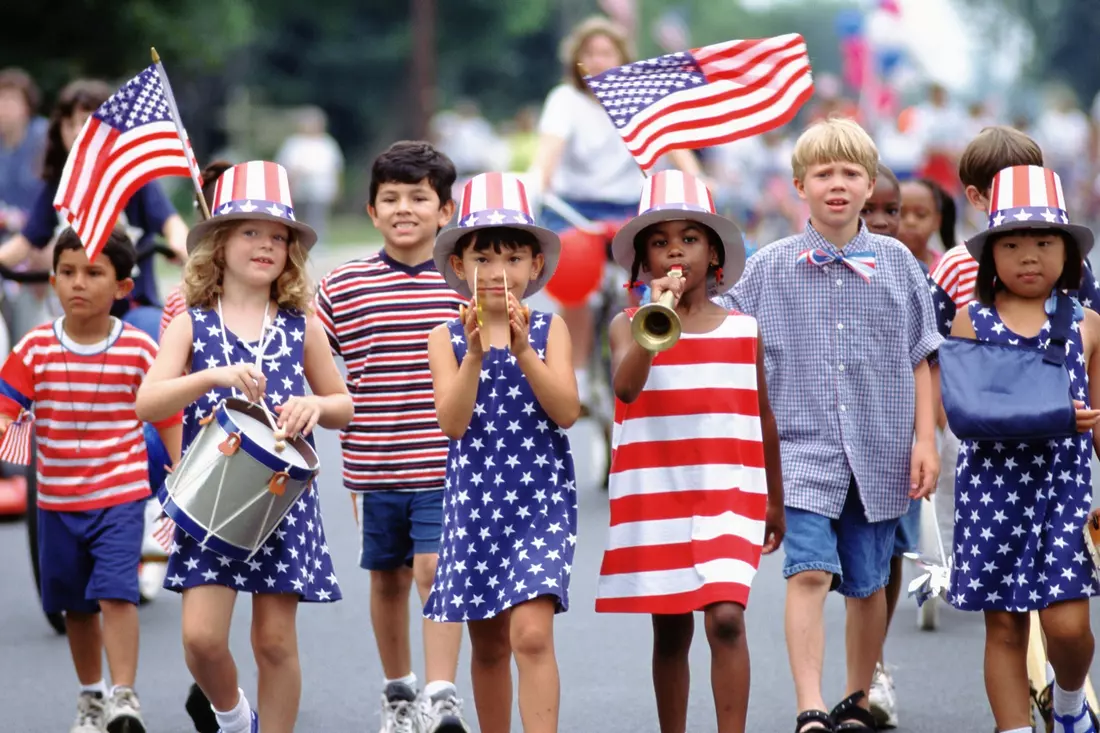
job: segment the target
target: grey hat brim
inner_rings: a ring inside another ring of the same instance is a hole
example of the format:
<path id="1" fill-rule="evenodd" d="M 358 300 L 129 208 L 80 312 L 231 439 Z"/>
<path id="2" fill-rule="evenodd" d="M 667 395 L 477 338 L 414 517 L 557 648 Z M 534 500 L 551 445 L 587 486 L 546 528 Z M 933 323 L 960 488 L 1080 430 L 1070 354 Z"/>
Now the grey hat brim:
<path id="1" fill-rule="evenodd" d="M 702 224 L 713 230 L 718 236 L 724 249 L 723 278 L 720 284 L 715 284 L 715 293 L 723 293 L 731 289 L 743 273 L 746 257 L 743 236 L 739 228 L 734 222 L 720 215 L 686 209 L 669 208 L 652 210 L 633 218 L 616 233 L 612 243 L 612 254 L 615 262 L 629 273 L 632 269 L 635 255 L 634 242 L 636 235 L 652 224 L 669 221 L 690 221 Z M 651 274 L 640 268 L 638 278 L 646 284 L 652 279 Z"/>
<path id="2" fill-rule="evenodd" d="M 440 232 L 437 236 L 433 250 L 433 259 L 437 269 L 450 287 L 463 296 L 472 298 L 473 294 L 465 280 L 459 277 L 450 264 L 450 257 L 454 252 L 455 244 L 462 236 L 481 229 L 498 228 L 505 228 L 521 230 L 532 233 L 539 243 L 544 260 L 544 265 L 538 278 L 530 282 L 524 293 L 523 298 L 529 297 L 543 289 L 556 270 L 560 257 L 561 243 L 557 234 L 550 230 L 536 225 L 510 224 L 496 225 L 478 225 L 466 227 L 453 227 Z"/>
<path id="3" fill-rule="evenodd" d="M 298 232 L 298 241 L 308 252 L 317 241 L 317 234 L 311 227 L 303 223 L 257 211 L 252 213 L 235 212 L 209 218 L 198 223 L 190 229 L 187 239 L 187 252 L 191 254 L 210 230 L 222 223 L 235 221 L 258 220 L 264 220 L 282 224 Z"/>
<path id="4" fill-rule="evenodd" d="M 1017 221 L 1012 223 L 1007 222 L 1001 225 L 976 234 L 966 242 L 967 249 L 975 260 L 980 262 L 984 248 L 989 238 L 1005 232 L 1025 230 L 1041 230 L 1061 232 L 1073 238 L 1079 248 L 1081 257 L 1086 258 L 1094 245 L 1095 238 L 1091 229 L 1082 225 L 1026 221 L 1022 222 Z"/>

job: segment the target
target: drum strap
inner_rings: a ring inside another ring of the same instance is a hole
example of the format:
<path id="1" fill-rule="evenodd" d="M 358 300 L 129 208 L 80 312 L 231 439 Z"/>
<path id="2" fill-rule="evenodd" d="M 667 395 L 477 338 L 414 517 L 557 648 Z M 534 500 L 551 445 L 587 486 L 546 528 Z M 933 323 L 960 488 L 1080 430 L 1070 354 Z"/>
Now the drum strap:
<path id="1" fill-rule="evenodd" d="M 270 309 L 270 300 L 265 306 L 261 330 L 260 342 L 255 351 L 242 342 L 246 347 L 255 354 L 255 366 L 258 371 L 263 371 L 262 362 L 268 348 L 275 335 L 275 330 L 272 326 L 269 315 Z M 220 334 L 223 346 L 223 352 L 228 364 L 231 351 L 226 334 L 226 325 L 223 313 L 221 296 L 219 296 L 217 304 L 217 314 L 221 324 Z M 258 403 L 268 420 L 273 431 L 278 431 L 276 421 L 267 406 L 264 399 L 260 399 Z"/>

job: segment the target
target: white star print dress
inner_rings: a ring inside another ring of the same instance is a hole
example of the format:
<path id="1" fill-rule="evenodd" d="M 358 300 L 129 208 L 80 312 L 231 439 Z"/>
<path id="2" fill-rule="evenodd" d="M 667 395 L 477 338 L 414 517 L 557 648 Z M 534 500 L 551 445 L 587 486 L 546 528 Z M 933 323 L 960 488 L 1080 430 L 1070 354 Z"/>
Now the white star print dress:
<path id="1" fill-rule="evenodd" d="M 334 602 L 342 598 L 323 530 L 317 484 L 313 483 L 254 558 L 247 563 L 230 559 L 208 549 L 202 549 L 196 540 L 177 526 L 169 559 L 165 588 L 176 591 L 202 585 L 223 585 L 245 593 L 294 593 L 307 602 Z M 305 316 L 280 309 L 271 327 L 273 334 L 264 352 L 262 369 L 267 379 L 267 407 L 272 410 L 291 396 L 305 394 L 304 351 Z M 220 318 L 215 310 L 190 309 L 193 325 L 192 372 L 237 363 L 255 364 L 257 345 L 241 341 L 226 329 L 223 347 Z M 229 389 L 215 388 L 184 411 L 183 453 L 201 429 L 199 419 L 208 414 L 222 399 L 234 395 Z M 163 504 L 166 498 L 162 485 L 160 498 Z"/>
<path id="2" fill-rule="evenodd" d="M 568 609 L 568 588 L 576 539 L 576 497 L 574 467 L 565 431 L 552 421 L 536 399 L 516 360 L 506 348 L 492 348 L 483 358 L 477 398 L 470 425 L 461 440 L 451 442 L 444 496 L 443 536 L 435 581 L 423 613 L 439 623 L 489 619 L 514 606 L 547 594 L 555 597 L 558 613 Z M 532 311 L 529 332 L 531 347 L 544 359 L 551 315 Z M 466 353 L 465 333 L 458 319 L 448 322 L 455 357 L 460 364 Z"/>
<path id="3" fill-rule="evenodd" d="M 956 472 L 954 545 L 950 600 L 959 610 L 993 610 L 1023 612 L 1042 609 L 1055 602 L 1091 597 L 1099 590 L 1093 577 L 1091 559 L 1082 532 L 1091 504 L 1091 432 L 1055 441 L 1016 443 L 963 441 L 960 450 Z M 968 306 L 978 340 L 1046 348 L 1049 321 L 1037 337 L 1027 338 L 1016 335 L 1004 325 L 995 308 L 973 302 Z M 1068 341 L 1067 367 L 1074 398 L 1089 403 L 1088 382 L 1079 324 L 1075 322 Z"/>

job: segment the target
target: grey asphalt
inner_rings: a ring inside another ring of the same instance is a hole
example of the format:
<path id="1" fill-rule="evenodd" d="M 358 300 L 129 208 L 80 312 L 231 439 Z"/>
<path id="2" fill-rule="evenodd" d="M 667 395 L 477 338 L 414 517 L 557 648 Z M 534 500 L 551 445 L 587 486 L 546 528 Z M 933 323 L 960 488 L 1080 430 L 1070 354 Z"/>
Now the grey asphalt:
<path id="1" fill-rule="evenodd" d="M 649 664 L 651 637 L 648 617 L 595 614 L 594 597 L 608 518 L 606 494 L 599 488 L 601 450 L 595 426 L 583 421 L 570 431 L 578 471 L 580 528 L 570 596 L 571 610 L 557 619 L 555 636 L 562 681 L 561 731 L 585 733 L 641 733 L 657 730 Z M 378 731 L 381 672 L 369 621 L 367 575 L 357 567 L 357 535 L 348 495 L 340 484 L 340 453 L 335 434 L 321 431 L 318 443 L 323 468 L 321 492 L 325 525 L 345 600 L 331 605 L 301 607 L 298 625 L 304 684 L 297 731 L 315 732 Z M 64 733 L 72 722 L 77 685 L 65 641 L 49 628 L 36 603 L 23 524 L 11 520 L 0 525 L 0 733 Z M 916 603 L 904 599 L 887 644 L 887 662 L 895 667 L 902 733 L 993 730 L 982 683 L 983 626 L 979 615 L 941 609 L 939 629 L 930 633 L 916 630 Z M 747 620 L 753 680 L 749 706 L 749 730 L 755 733 L 786 733 L 792 729 L 795 710 L 783 632 L 782 553 L 763 559 L 750 599 Z M 182 706 L 190 680 L 183 661 L 179 635 L 180 607 L 178 596 L 166 591 L 141 610 L 141 650 L 138 686 L 150 733 L 184 733 L 193 730 Z M 691 658 L 693 675 L 688 730 L 694 733 L 715 731 L 706 640 L 699 622 Z M 834 594 L 827 604 L 826 698 L 832 703 L 843 693 L 843 602 Z M 241 673 L 241 684 L 254 700 L 256 678 L 249 645 L 250 601 L 241 597 L 235 612 L 232 645 Z M 471 721 L 477 728 L 470 690 L 468 645 L 463 649 L 458 682 Z M 418 626 L 414 624 L 414 656 L 418 673 L 422 672 Z M 522 731 L 517 711 L 512 731 Z M 410 600 L 410 613 L 419 613 Z"/>

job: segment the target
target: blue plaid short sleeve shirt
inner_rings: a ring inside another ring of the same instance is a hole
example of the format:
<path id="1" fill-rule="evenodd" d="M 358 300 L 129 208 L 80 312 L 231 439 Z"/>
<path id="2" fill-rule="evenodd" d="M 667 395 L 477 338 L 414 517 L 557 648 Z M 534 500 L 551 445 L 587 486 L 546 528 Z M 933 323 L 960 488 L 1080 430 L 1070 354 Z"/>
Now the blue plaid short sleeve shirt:
<path id="1" fill-rule="evenodd" d="M 875 271 L 868 282 L 841 262 L 821 266 L 797 259 L 800 253 L 813 249 L 839 251 L 809 225 L 804 233 L 772 243 L 750 258 L 739 282 L 716 302 L 756 317 L 764 338 L 767 387 L 780 434 L 786 505 L 838 519 L 854 475 L 869 522 L 898 518 L 909 509 L 910 460 L 914 431 L 915 397 L 913 369 L 942 343 L 927 278 L 910 252 L 899 241 L 862 230 L 845 248 L 846 252 L 871 251 L 875 256 Z"/>

